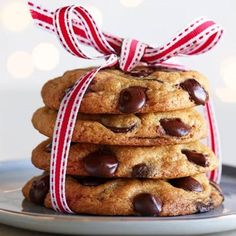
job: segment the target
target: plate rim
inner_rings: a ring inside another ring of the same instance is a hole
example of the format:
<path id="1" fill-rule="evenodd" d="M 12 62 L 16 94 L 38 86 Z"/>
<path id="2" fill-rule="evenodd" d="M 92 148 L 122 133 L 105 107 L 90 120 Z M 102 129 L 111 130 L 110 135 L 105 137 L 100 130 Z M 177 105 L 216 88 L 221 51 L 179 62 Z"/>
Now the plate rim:
<path id="1" fill-rule="evenodd" d="M 129 216 L 96 216 L 90 215 L 92 216 L 86 215 L 71 215 L 67 214 L 63 215 L 59 215 L 47 214 L 37 213 L 19 212 L 11 210 L 0 208 L 0 213 L 11 215 L 19 216 L 43 218 L 56 218 L 57 220 L 68 221 L 84 221 L 105 222 L 114 222 L 131 221 L 135 222 L 136 221 L 151 221 L 156 222 L 154 221 L 163 222 L 172 222 L 187 221 L 185 220 L 192 221 L 200 221 L 208 219 L 218 219 L 232 217 L 236 217 L 236 213 L 233 213 L 216 216 L 210 216 L 198 218 L 190 218 L 188 219 L 178 218 L 178 216 L 174 217 L 151 217 Z"/>

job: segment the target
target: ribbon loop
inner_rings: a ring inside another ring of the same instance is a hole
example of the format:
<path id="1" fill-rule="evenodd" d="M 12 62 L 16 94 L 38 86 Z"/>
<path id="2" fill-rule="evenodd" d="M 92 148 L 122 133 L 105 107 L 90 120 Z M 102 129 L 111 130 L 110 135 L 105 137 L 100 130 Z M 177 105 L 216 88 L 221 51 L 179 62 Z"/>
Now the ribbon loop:
<path id="1" fill-rule="evenodd" d="M 91 59 L 89 56 L 85 55 L 79 47 L 79 45 L 76 41 L 78 40 L 76 40 L 72 24 L 72 22 L 73 6 L 66 6 L 68 7 L 64 7 L 57 9 L 54 15 L 54 21 L 53 21 L 56 34 L 57 34 L 58 38 L 65 49 L 70 53 L 75 56 L 77 56 L 86 59 Z"/>
<path id="2" fill-rule="evenodd" d="M 200 54 L 204 53 L 208 51 L 217 44 L 221 37 L 223 33 L 223 29 L 213 21 L 205 18 L 201 18 L 195 21 L 188 26 L 171 40 L 163 46 L 155 48 L 149 47 L 147 49 L 143 59 L 145 61 L 148 63 L 162 63 L 167 60 L 173 57 L 178 56 L 187 56 Z"/>
<path id="3" fill-rule="evenodd" d="M 105 55 L 113 54 L 116 52 L 115 51 L 112 47 L 107 41 L 102 32 L 97 25 L 93 18 L 89 13 L 87 10 L 80 6 L 81 7 L 74 7 L 73 10 L 74 14 L 76 15 L 81 22 L 87 37 L 94 48 L 101 53 Z"/>
<path id="4" fill-rule="evenodd" d="M 73 55 L 81 58 L 88 59 L 95 59 L 100 57 L 92 57 L 88 56 L 80 49 L 81 39 L 78 39 L 73 24 L 75 22 L 81 26 L 82 26 L 88 40 L 87 43 L 99 52 L 105 55 L 110 55 L 115 53 L 115 51 L 109 44 L 106 40 L 101 30 L 97 26 L 91 15 L 82 7 L 72 6 L 67 6 L 58 9 L 55 11 L 53 21 L 54 29 L 61 43 L 66 50 Z"/>

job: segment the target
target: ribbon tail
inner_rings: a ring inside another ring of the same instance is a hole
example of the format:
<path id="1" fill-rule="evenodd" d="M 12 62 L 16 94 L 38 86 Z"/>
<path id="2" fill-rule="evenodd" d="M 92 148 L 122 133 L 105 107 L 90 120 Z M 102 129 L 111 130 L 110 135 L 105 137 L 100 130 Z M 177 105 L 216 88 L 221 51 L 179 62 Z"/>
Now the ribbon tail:
<path id="1" fill-rule="evenodd" d="M 206 104 L 205 109 L 205 114 L 207 119 L 208 125 L 209 134 L 207 140 L 208 144 L 211 148 L 212 150 L 215 154 L 218 159 L 219 164 L 217 169 L 212 171 L 208 174 L 209 179 L 217 183 L 220 183 L 222 170 L 222 159 L 221 150 L 220 139 L 217 122 L 215 114 L 214 109 L 213 103 L 210 101 Z"/>
<path id="2" fill-rule="evenodd" d="M 57 211 L 61 212 L 74 213 L 69 207 L 66 200 L 66 193 L 65 189 L 66 173 L 68 157 L 74 128 L 82 99 L 89 85 L 98 72 L 102 69 L 108 67 L 114 66 L 119 61 L 116 55 L 112 54 L 106 61 L 103 65 L 98 68 L 92 70 L 81 77 L 77 81 L 71 90 L 67 93 L 63 99 L 58 112 L 55 126 L 54 131 L 52 147 L 50 169 L 50 191 L 52 203 L 53 208 Z"/>

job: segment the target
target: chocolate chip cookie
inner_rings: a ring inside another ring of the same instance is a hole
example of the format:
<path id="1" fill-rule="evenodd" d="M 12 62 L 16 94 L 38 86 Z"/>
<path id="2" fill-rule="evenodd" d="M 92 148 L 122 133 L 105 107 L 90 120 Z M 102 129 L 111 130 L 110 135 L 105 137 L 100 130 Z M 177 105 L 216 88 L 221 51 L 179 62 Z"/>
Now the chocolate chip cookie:
<path id="1" fill-rule="evenodd" d="M 145 178 L 168 179 L 183 177 L 194 175 L 201 173 L 207 172 L 216 168 L 218 163 L 215 156 L 211 150 L 199 142 L 185 144 L 172 146 L 146 147 L 113 146 L 76 143 L 72 143 L 70 150 L 67 169 L 67 174 L 71 175 L 103 177 L 108 178 L 120 177 L 127 178 Z M 51 140 L 46 140 L 37 146 L 32 153 L 32 163 L 38 168 L 47 171 L 49 171 L 50 166 Z"/>
<path id="2" fill-rule="evenodd" d="M 126 73 L 114 68 L 101 70 L 96 76 L 89 87 L 82 101 L 80 108 L 80 112 L 91 114 L 98 113 L 120 114 L 133 113 L 144 113 L 179 110 L 193 107 L 197 105 L 204 105 L 208 99 L 208 84 L 205 77 L 195 71 L 181 71 L 169 69 L 165 69 L 158 67 L 136 67 L 133 71 Z M 92 68 L 80 69 L 67 72 L 62 76 L 47 82 L 42 89 L 42 97 L 44 102 L 49 108 L 58 110 L 61 100 L 79 78 Z"/>
<path id="3" fill-rule="evenodd" d="M 79 113 L 75 126 L 72 141 L 98 144 L 121 145 L 139 145 L 143 146 L 160 145 L 168 145 L 191 142 L 205 137 L 207 131 L 205 122 L 198 112 L 192 109 L 172 112 L 152 113 L 143 114 L 109 115 L 88 115 Z M 35 128 L 41 133 L 49 137 L 52 137 L 57 114 L 57 112 L 46 107 L 44 107 L 37 110 L 33 115 L 32 122 Z"/>
<path id="4" fill-rule="evenodd" d="M 155 216 L 171 216 L 184 215 L 201 212 L 205 212 L 217 207 L 223 202 L 223 197 L 219 188 L 214 184 L 210 184 L 205 174 L 169 180 L 125 179 L 107 179 L 103 178 L 67 176 L 66 183 L 66 196 L 69 207 L 76 213 L 82 213 L 100 215 L 132 215 Z M 32 178 L 23 188 L 23 193 L 26 199 L 37 204 L 44 205 L 48 208 L 52 208 L 49 191 L 49 176 L 45 174 L 44 175 Z"/>

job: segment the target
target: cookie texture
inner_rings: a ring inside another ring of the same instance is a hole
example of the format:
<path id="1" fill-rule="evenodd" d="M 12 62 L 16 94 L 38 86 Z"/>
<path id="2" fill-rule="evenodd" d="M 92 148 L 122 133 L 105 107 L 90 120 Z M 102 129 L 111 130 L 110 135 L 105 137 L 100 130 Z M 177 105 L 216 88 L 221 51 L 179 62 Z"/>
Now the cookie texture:
<path id="1" fill-rule="evenodd" d="M 66 183 L 66 196 L 69 207 L 76 213 L 102 215 L 136 215 L 159 216 L 170 216 L 185 215 L 200 212 L 206 212 L 218 206 L 222 203 L 223 199 L 222 195 L 217 188 L 210 184 L 205 174 L 181 178 L 169 181 L 165 180 L 155 180 L 147 179 L 143 180 L 137 179 L 106 179 L 87 177 L 75 177 L 67 176 Z M 43 204 L 48 208 L 52 208 L 50 197 L 49 190 L 48 179 L 48 175 L 44 175 L 35 177 L 26 183 L 22 190 L 25 198 L 37 204 Z"/>
<path id="2" fill-rule="evenodd" d="M 138 67 L 129 73 L 126 73 L 114 68 L 101 70 L 95 77 L 87 90 L 80 107 L 80 112 L 89 114 L 100 113 L 118 114 L 127 113 L 144 113 L 179 110 L 193 107 L 197 105 L 204 105 L 207 101 L 209 92 L 207 79 L 202 75 L 195 71 L 181 71 L 169 69 L 165 69 L 158 67 Z M 85 73 L 93 68 L 70 70 L 60 77 L 49 81 L 43 86 L 41 94 L 45 105 L 52 109 L 58 110 L 62 99 L 78 79 Z"/>
<path id="3" fill-rule="evenodd" d="M 79 142 L 99 144 L 120 145 L 139 145 L 143 146 L 162 145 L 168 145 L 192 142 L 205 137 L 207 132 L 205 121 L 198 112 L 192 109 L 185 110 L 172 112 L 153 113 L 134 115 L 136 114 L 116 115 L 88 115 L 79 113 L 77 119 L 72 137 L 72 142 Z M 46 107 L 44 107 L 37 110 L 33 115 L 32 122 L 35 128 L 41 133 L 49 137 L 52 137 L 57 114 L 57 112 Z"/>
<path id="4" fill-rule="evenodd" d="M 168 179 L 190 176 L 210 171 L 216 168 L 218 164 L 217 159 L 212 151 L 207 147 L 199 142 L 171 146 L 149 147 L 116 146 L 101 145 L 77 143 L 72 143 L 69 155 L 67 169 L 67 174 L 71 175 L 86 176 L 93 176 L 111 178 L 119 177 L 126 178 L 145 178 Z M 50 165 L 51 145 L 51 140 L 49 139 L 38 145 L 32 152 L 32 163 L 38 168 L 49 172 Z"/>

